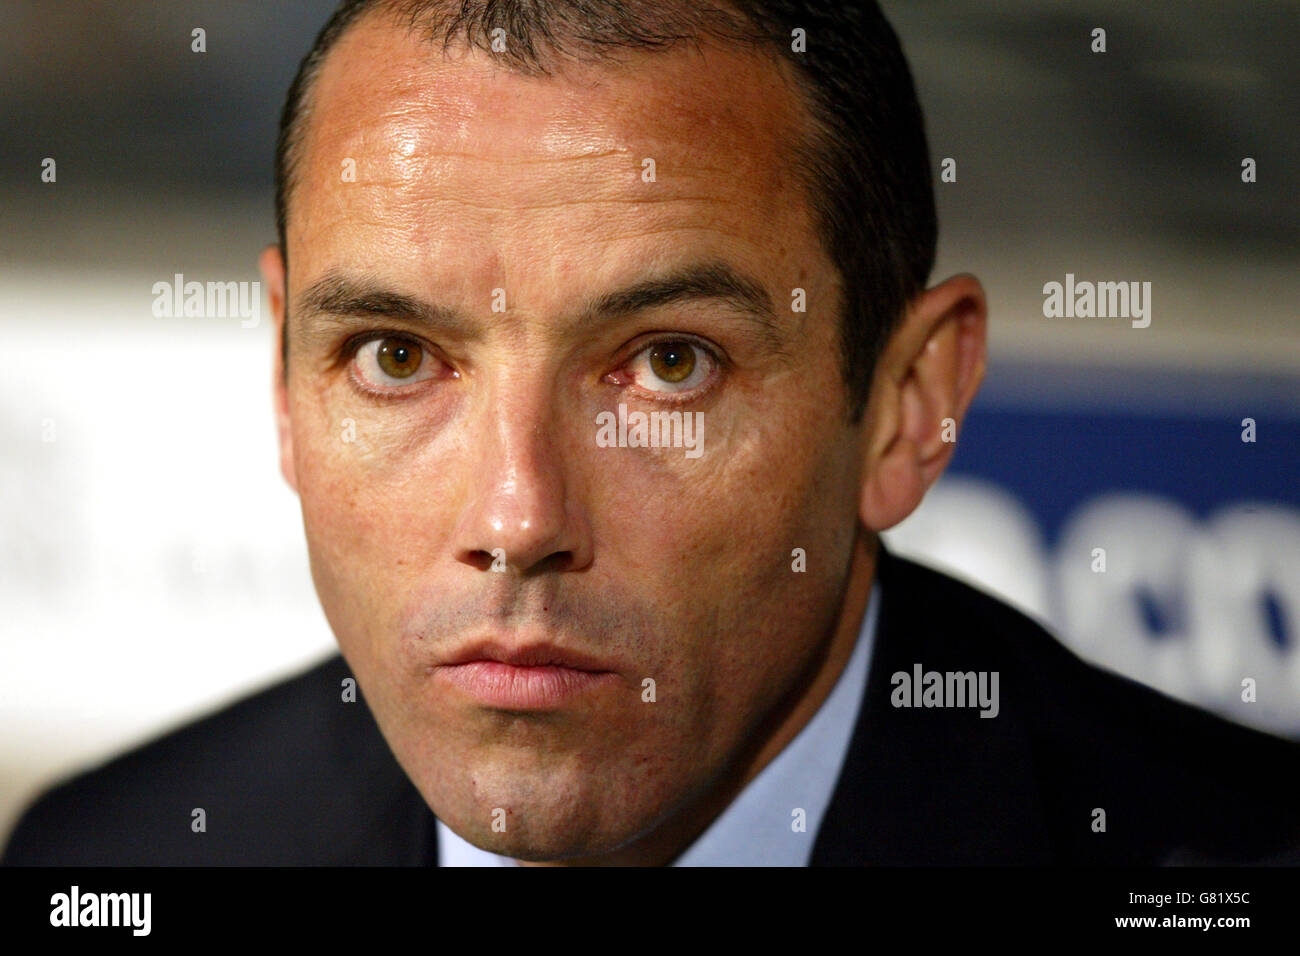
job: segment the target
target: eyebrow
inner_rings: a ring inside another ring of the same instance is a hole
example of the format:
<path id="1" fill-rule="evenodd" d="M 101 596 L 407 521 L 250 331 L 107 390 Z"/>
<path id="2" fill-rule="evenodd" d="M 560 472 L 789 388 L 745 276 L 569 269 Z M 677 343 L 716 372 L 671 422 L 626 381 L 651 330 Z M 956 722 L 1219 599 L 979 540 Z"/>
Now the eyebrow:
<path id="1" fill-rule="evenodd" d="M 323 316 L 379 316 L 404 319 L 420 324 L 469 330 L 469 318 L 457 310 L 435 305 L 415 297 L 389 290 L 369 276 L 350 276 L 337 269 L 331 270 L 307 289 L 299 298 L 295 313 L 305 319 Z"/>
<path id="2" fill-rule="evenodd" d="M 687 301 L 718 301 L 750 321 L 773 349 L 780 349 L 783 339 L 771 297 L 760 282 L 724 262 L 714 260 L 689 265 L 637 281 L 630 286 L 597 296 L 577 312 L 579 327 L 585 327 L 659 307 Z M 326 316 L 349 317 L 381 316 L 433 327 L 469 338 L 478 326 L 468 314 L 386 288 L 371 276 L 351 276 L 339 270 L 331 270 L 300 295 L 295 313 L 304 319 Z"/>
<path id="3" fill-rule="evenodd" d="M 779 347 L 781 341 L 780 330 L 771 298 L 760 282 L 719 261 L 696 264 L 676 269 L 664 275 L 642 280 L 624 289 L 599 296 L 578 314 L 583 325 L 620 317 L 654 308 L 692 300 L 719 300 L 755 323 L 763 334 Z"/>

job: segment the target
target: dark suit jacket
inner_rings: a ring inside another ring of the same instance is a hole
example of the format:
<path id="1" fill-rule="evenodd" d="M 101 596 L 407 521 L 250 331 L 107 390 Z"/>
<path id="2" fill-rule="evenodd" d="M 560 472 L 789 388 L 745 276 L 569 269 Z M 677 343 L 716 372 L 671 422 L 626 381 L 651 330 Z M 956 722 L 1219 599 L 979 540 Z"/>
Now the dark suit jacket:
<path id="1" fill-rule="evenodd" d="M 1030 619 L 960 582 L 881 550 L 881 609 L 866 695 L 834 795 L 814 842 L 813 864 L 1111 864 L 1300 862 L 1300 814 L 1290 785 L 1300 778 L 1300 745 L 1234 725 L 1082 662 Z M 4 864 L 207 865 L 437 865 L 435 818 L 392 755 L 364 702 L 341 703 L 341 682 L 350 672 L 337 654 L 318 666 L 55 787 L 26 811 L 6 849 Z M 937 671 L 999 671 L 1000 713 L 983 719 L 977 709 L 893 707 L 891 675 L 917 665 Z M 207 832 L 191 832 L 191 810 L 206 810 Z M 1093 830 L 1096 808 L 1105 810 L 1105 832 Z"/>

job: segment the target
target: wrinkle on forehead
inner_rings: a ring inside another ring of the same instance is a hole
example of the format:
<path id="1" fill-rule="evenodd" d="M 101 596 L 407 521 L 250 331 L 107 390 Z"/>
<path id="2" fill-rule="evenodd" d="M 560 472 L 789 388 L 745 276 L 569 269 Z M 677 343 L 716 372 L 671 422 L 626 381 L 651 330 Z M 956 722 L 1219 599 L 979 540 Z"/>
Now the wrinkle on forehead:
<path id="1" fill-rule="evenodd" d="M 804 120 L 788 70 L 779 60 L 739 46 L 686 45 L 659 52 L 629 51 L 619 61 L 566 65 L 552 76 L 532 76 L 509 71 L 483 50 L 443 50 L 373 16 L 355 25 L 339 42 L 318 77 L 303 139 L 304 155 L 332 174 L 341 158 L 361 153 L 389 168 L 368 170 L 371 181 L 431 176 L 437 185 L 437 160 L 513 169 L 522 175 L 531 166 L 541 171 L 567 164 L 599 177 L 596 166 L 625 166 L 631 180 L 639 181 L 641 159 L 649 157 L 665 168 L 661 180 L 674 181 L 681 177 L 751 177 L 785 170 Z"/>

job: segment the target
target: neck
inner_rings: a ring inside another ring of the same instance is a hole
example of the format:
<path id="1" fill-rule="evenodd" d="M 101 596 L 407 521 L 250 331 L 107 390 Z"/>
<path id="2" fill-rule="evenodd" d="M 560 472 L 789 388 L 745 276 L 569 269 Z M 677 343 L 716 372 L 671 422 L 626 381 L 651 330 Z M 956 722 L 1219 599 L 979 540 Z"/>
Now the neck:
<path id="1" fill-rule="evenodd" d="M 668 864 L 688 848 L 762 770 L 787 746 L 819 710 L 842 674 L 856 644 L 878 564 L 877 536 L 859 528 L 838 618 L 832 632 L 800 680 L 761 725 L 753 740 L 732 763 L 730 769 L 704 794 L 651 833 L 613 852 L 596 858 L 569 859 L 555 863 L 520 863 L 524 865 L 613 866 L 655 866 Z"/>

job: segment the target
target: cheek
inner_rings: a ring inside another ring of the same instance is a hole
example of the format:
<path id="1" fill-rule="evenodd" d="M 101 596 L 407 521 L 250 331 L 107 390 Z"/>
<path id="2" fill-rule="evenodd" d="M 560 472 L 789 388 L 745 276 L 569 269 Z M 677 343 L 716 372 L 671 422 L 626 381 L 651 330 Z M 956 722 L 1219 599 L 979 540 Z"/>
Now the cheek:
<path id="1" fill-rule="evenodd" d="M 378 645 L 395 625 L 401 595 L 409 593 L 425 565 L 441 551 L 446 533 L 438 503 L 451 500 L 449 469 L 423 466 L 423 457 L 437 452 L 414 438 L 410 424 L 400 424 L 396 416 L 335 398 L 325 391 L 308 393 L 293 407 L 293 441 L 300 500 L 313 578 L 325 612 L 343 648 Z"/>
<path id="2" fill-rule="evenodd" d="M 843 570 L 856 522 L 857 472 L 854 459 L 855 438 L 844 427 L 811 410 L 781 409 L 779 415 L 706 415 L 702 456 L 690 460 L 678 449 L 601 449 L 592 472 L 599 484 L 592 500 L 609 542 L 616 542 L 639 565 L 657 565 L 663 578 L 689 590 L 713 589 L 721 579 L 730 579 L 742 592 L 774 579 L 796 587 L 801 579 L 791 566 L 793 549 L 803 548 L 808 574 L 817 568 Z M 707 603 L 717 604 L 717 591 Z"/>
<path id="3" fill-rule="evenodd" d="M 838 425 L 811 411 L 765 425 L 752 416 L 730 422 L 707 418 L 703 456 L 693 460 L 658 449 L 653 457 L 639 450 L 607 449 L 595 495 L 603 533 L 597 546 L 619 570 L 634 576 L 647 599 L 662 600 L 668 633 L 679 650 L 681 671 L 701 675 L 717 695 L 735 700 L 742 688 L 752 700 L 766 697 L 806 661 L 829 627 L 851 555 L 856 525 L 856 474 L 851 437 Z"/>

